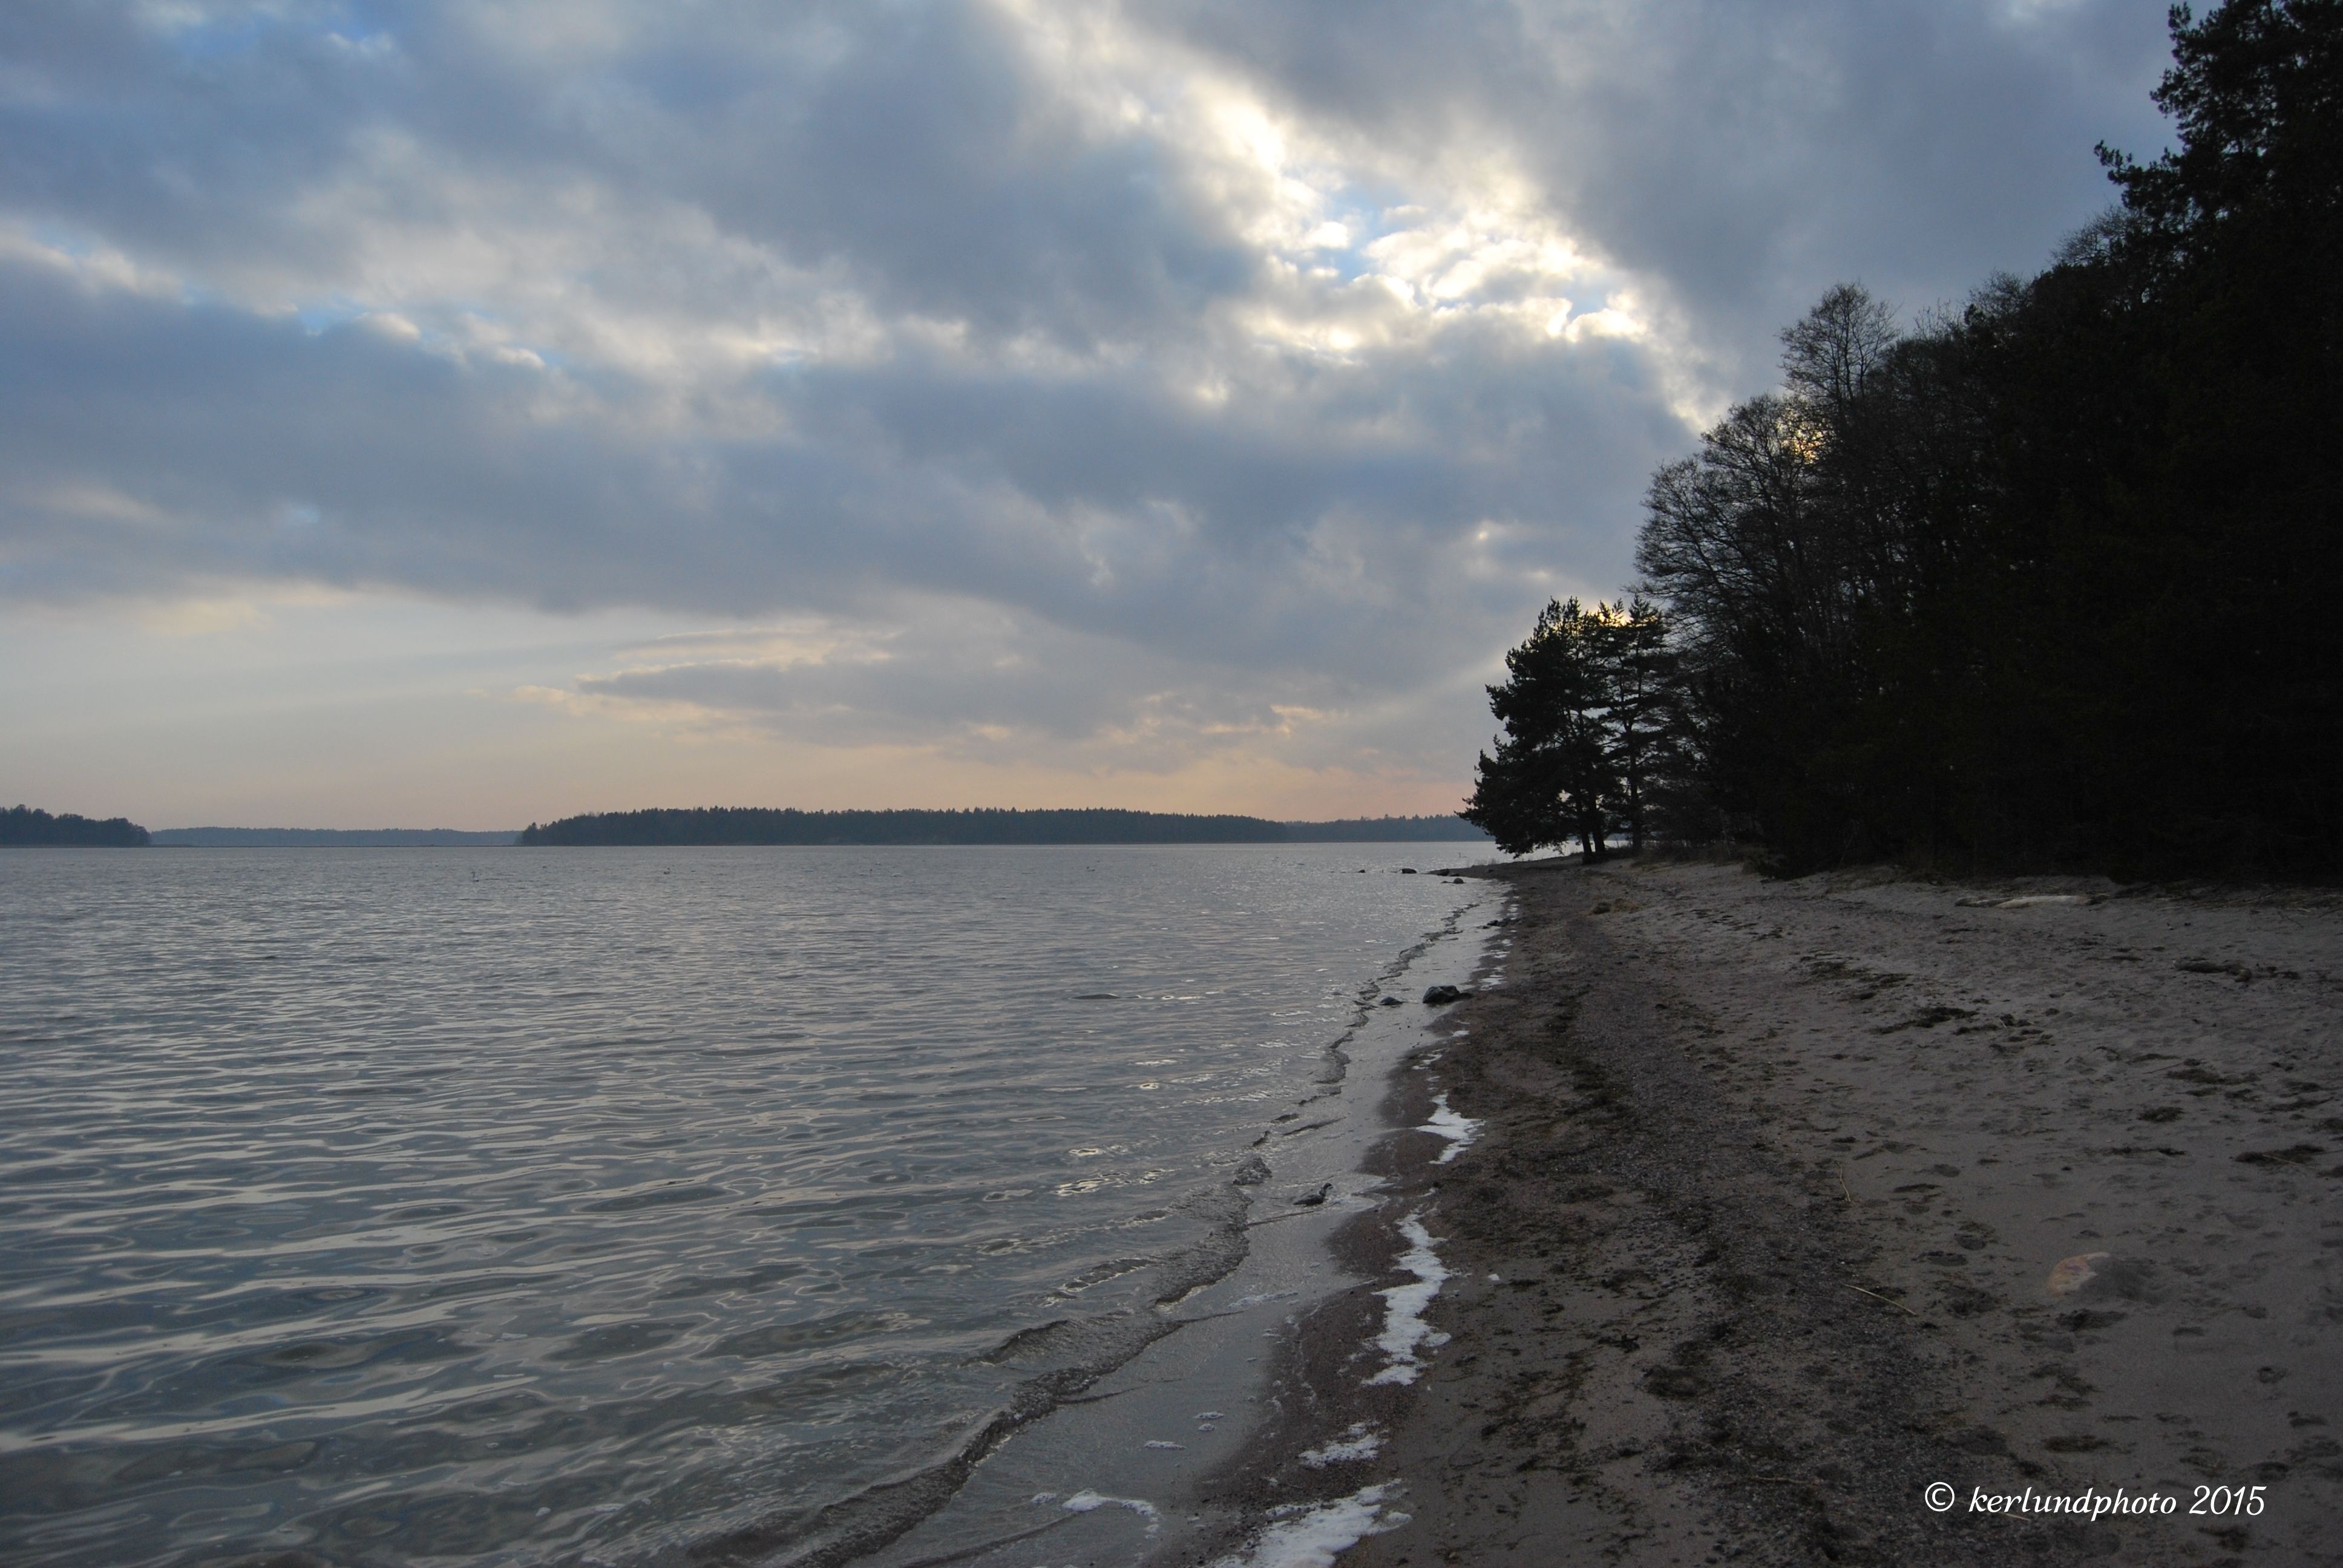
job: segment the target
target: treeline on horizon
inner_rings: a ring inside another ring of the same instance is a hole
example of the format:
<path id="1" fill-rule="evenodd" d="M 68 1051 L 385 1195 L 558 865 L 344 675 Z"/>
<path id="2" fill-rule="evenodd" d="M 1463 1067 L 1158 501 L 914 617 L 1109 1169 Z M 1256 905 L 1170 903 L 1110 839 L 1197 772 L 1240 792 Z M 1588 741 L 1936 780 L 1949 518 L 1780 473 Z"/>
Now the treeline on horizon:
<path id="1" fill-rule="evenodd" d="M 794 809 L 699 808 L 586 814 L 525 828 L 517 841 L 522 846 L 912 845 L 1013 845 L 1207 844 L 1334 841 L 1481 840 L 1483 833 L 1454 817 L 1403 817 L 1313 822 L 1282 822 L 1241 815 L 1188 815 L 1102 809 L 914 809 L 805 811 Z"/>
<path id="2" fill-rule="evenodd" d="M 0 847 L 90 847 L 122 848 L 148 846 L 151 837 L 147 829 L 122 817 L 97 820 L 71 812 L 55 815 L 21 804 L 0 811 Z"/>
<path id="3" fill-rule="evenodd" d="M 2099 149 L 2120 200 L 2031 279 L 2000 276 L 1907 333 L 1861 287 L 1840 286 L 1785 335 L 1783 388 L 1741 404 L 1651 482 L 1628 603 L 1552 606 L 1491 696 L 1505 729 L 1464 812 L 1509 850 L 1574 840 L 1599 854 L 1606 832 L 1750 844 L 1782 871 L 1891 856 L 1956 864 L 2328 877 L 2343 869 L 2338 470 L 2343 423 L 2343 0 L 2232 0 L 2201 20 L 2173 11 L 2174 61 L 2155 98 L 2176 120 L 2181 146 L 2149 164 Z"/>

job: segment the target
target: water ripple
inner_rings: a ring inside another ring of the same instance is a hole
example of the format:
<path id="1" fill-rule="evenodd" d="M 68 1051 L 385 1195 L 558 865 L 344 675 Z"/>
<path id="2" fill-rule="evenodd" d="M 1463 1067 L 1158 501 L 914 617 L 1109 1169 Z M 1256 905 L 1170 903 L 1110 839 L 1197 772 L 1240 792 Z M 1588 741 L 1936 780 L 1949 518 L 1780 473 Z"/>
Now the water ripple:
<path id="1" fill-rule="evenodd" d="M 1032 1364 L 1064 1384 L 1082 1355 L 1128 1352 L 1166 1301 L 1222 1265 L 1232 1231 L 1214 1194 L 1276 1108 L 1305 1094 L 1368 979 L 1452 910 L 1432 879 L 1355 874 L 1402 863 L 1403 847 L 1099 849 L 28 852 L 0 857 L 0 1058 L 10 1092 L 0 1151 L 0 1556 L 23 1564 L 162 1564 L 218 1553 L 310 1552 L 338 1563 L 642 1556 L 799 1509 L 827 1519 L 879 1479 L 968 1448 L 978 1415 L 1033 1399 Z"/>

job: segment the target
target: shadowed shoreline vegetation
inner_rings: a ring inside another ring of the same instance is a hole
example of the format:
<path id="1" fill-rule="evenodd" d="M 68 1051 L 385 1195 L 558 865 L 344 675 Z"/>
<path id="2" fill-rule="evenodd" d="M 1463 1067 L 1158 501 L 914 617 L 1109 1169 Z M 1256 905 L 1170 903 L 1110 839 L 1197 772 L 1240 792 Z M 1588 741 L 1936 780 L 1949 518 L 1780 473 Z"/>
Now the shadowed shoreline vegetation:
<path id="1" fill-rule="evenodd" d="M 20 804 L 0 811 L 0 848 L 46 847 L 144 848 L 150 844 L 149 830 L 123 818 L 95 819 L 69 812 L 55 815 Z"/>
<path id="2" fill-rule="evenodd" d="M 2174 61 L 2155 98 L 2176 119 L 2181 148 L 2147 164 L 2100 148 L 2120 201 L 2029 281 L 2001 276 L 1909 331 L 1860 286 L 1839 286 L 1785 335 L 1782 387 L 1739 405 L 1651 483 L 1629 606 L 1552 605 L 1490 695 L 1506 731 L 1464 811 L 1509 849 L 1575 841 L 1598 854 L 1608 832 L 1746 845 L 1779 871 L 1894 857 L 1953 866 L 2330 878 L 2343 871 L 2335 748 L 2343 722 L 2343 640 L 2335 456 L 2343 446 L 2343 0 L 2232 0 L 2202 19 L 2173 11 Z M 1658 643 L 1633 672 L 1622 640 L 1640 617 Z"/>

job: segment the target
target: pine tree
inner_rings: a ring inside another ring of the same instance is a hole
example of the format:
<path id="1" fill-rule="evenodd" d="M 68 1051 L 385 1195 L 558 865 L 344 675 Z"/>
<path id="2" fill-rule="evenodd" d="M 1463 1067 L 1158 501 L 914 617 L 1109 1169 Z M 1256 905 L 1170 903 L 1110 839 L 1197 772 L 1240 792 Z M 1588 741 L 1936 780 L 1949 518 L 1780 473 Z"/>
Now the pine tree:
<path id="1" fill-rule="evenodd" d="M 1675 752 L 1672 738 L 1677 733 L 1674 664 L 1664 618 L 1656 607 L 1639 598 L 1629 603 L 1583 608 L 1577 599 L 1549 603 L 1529 638 L 1505 656 L 1510 679 L 1488 689 L 1493 711 L 1505 729 L 1494 756 L 1480 756 L 1474 793 L 1463 813 L 1511 854 L 1575 840 L 1590 859 L 1603 855 L 1612 830 L 1623 827 L 1637 849 L 1647 840 L 1654 788 Z"/>

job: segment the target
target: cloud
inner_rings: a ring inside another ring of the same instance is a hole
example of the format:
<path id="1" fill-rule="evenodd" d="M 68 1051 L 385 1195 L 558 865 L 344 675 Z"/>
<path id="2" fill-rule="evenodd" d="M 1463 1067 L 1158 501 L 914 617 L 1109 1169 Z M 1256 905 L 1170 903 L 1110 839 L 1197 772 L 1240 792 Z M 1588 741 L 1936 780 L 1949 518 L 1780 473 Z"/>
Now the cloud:
<path id="1" fill-rule="evenodd" d="M 0 264 L 0 327 L 30 370 L 0 383 L 8 583 L 18 594 L 148 590 L 173 578 L 257 576 L 528 599 L 555 608 L 618 601 L 730 614 L 828 606 L 896 588 L 962 591 L 1160 649 L 1282 660 L 1336 650 L 1347 665 L 1403 658 L 1392 637 L 1440 637 L 1443 618 L 1529 564 L 1477 544 L 1483 522 L 1542 517 L 1568 480 L 1626 494 L 1679 432 L 1643 366 L 1602 348 L 1546 347 L 1506 321 L 1462 320 L 1336 361 L 1266 351 L 1211 399 L 1169 386 L 1148 366 L 1031 368 L 907 348 L 882 364 L 776 367 L 701 388 L 707 409 L 679 419 L 655 379 L 517 364 L 508 355 L 423 344 L 367 317 L 314 329 L 296 319 L 109 288 L 61 262 Z"/>
<path id="2" fill-rule="evenodd" d="M 621 651 L 611 668 L 582 673 L 560 687 L 527 686 L 512 696 L 577 716 L 650 725 L 680 740 L 752 737 L 799 748 L 884 748 L 923 754 L 946 766 L 1034 767 L 1096 778 L 1175 775 L 1215 758 L 1240 756 L 1302 774 L 1378 769 L 1392 779 L 1444 795 L 1448 771 L 1421 766 L 1423 721 L 1414 704 L 1439 698 L 1438 738 L 1449 751 L 1474 745 L 1483 724 L 1471 683 L 1433 691 L 1424 671 L 1411 683 L 1161 656 L 1117 638 L 1074 632 L 974 599 L 924 596 L 895 601 L 880 618 L 808 618 L 779 625 L 664 638 Z"/>
<path id="3" fill-rule="evenodd" d="M 2101 202 L 2091 142 L 2150 146 L 2158 21 L 2137 5 L 1612 3 L 1226 5 L 1225 0 L 663 5 L 623 0 L 493 0 L 387 6 L 321 0 L 182 0 L 0 14 L 0 598 L 57 604 L 136 594 L 233 601 L 245 584 L 300 584 L 570 611 L 617 605 L 758 626 L 789 616 L 841 639 L 818 652 L 634 657 L 564 689 L 575 703 L 856 742 L 1051 749 L 1075 767 L 1252 747 L 1311 764 L 1405 754 L 1453 771 L 1480 675 L 1549 593 L 1607 591 L 1624 578 L 1643 478 L 1724 404 L 1764 383 L 1775 329 L 1831 280 L 1855 275 L 1915 307 L 1954 296 L 1993 266 L 2028 266 Z"/>

